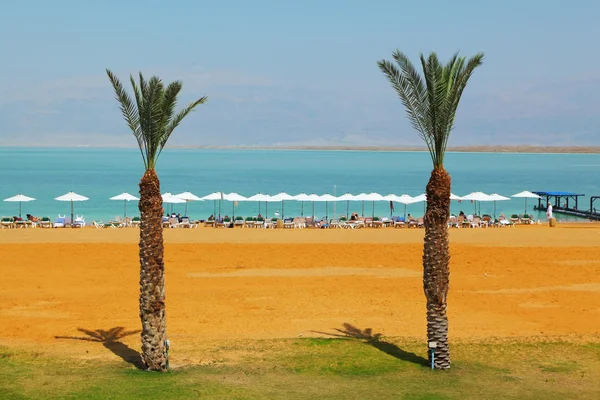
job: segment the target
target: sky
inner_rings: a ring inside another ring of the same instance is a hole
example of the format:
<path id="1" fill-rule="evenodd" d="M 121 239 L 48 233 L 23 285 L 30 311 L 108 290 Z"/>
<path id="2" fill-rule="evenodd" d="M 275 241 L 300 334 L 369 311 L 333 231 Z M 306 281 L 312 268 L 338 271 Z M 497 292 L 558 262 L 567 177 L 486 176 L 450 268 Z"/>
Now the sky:
<path id="1" fill-rule="evenodd" d="M 376 64 L 379 59 L 391 59 L 392 51 L 399 49 L 416 63 L 420 54 L 435 51 L 444 61 L 457 51 L 467 57 L 483 50 L 485 63 L 474 73 L 462 97 L 449 146 L 480 145 L 600 145 L 600 53 L 598 49 L 600 2 L 588 0 L 568 2 L 554 0 L 500 1 L 479 0 L 408 2 L 395 0 L 209 1 L 195 0 L 161 1 L 105 0 L 101 1 L 31 0 L 1 4 L 0 45 L 0 145 L 49 145 L 136 146 L 135 140 L 122 118 L 104 69 L 109 68 L 127 84 L 130 74 L 158 75 L 166 82 L 182 79 L 181 105 L 207 94 L 208 101 L 185 119 L 168 143 L 179 146 L 262 146 L 285 145 L 342 146 L 413 146 L 423 144 L 407 120 L 403 106 Z"/>

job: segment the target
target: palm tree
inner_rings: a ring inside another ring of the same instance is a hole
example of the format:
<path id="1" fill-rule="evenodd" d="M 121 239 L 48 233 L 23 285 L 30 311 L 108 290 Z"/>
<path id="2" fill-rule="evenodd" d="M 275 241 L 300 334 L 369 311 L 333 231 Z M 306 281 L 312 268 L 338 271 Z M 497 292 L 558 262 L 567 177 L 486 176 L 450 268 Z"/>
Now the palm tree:
<path id="1" fill-rule="evenodd" d="M 428 342 L 435 342 L 434 369 L 450 369 L 450 357 L 448 343 L 447 297 L 449 285 L 449 241 L 447 225 L 450 207 L 451 178 L 443 164 L 447 143 L 454 124 L 455 117 L 461 96 L 473 71 L 483 63 L 483 53 L 479 53 L 468 60 L 455 54 L 446 65 L 442 65 L 434 52 L 427 58 L 420 56 L 423 72 L 422 77 L 407 57 L 397 49 L 392 55 L 396 63 L 380 59 L 378 66 L 387 77 L 403 103 L 410 121 L 426 144 L 433 162 L 433 170 L 426 188 L 427 207 L 424 219 L 425 231 L 423 261 L 423 283 L 426 300 Z M 432 353 L 428 353 L 431 364 Z"/>
<path id="2" fill-rule="evenodd" d="M 162 224 L 163 207 L 159 180 L 155 170 L 157 159 L 174 130 L 181 122 L 196 106 L 205 102 L 208 97 L 203 97 L 191 103 L 176 114 L 175 109 L 178 95 L 182 87 L 182 82 L 176 81 L 169 84 L 166 88 L 158 77 L 153 77 L 148 81 L 139 73 L 139 86 L 131 75 L 130 77 L 135 99 L 134 103 L 116 76 L 108 68 L 106 71 L 115 91 L 123 117 L 137 140 L 146 170 L 139 183 L 140 191 L 139 209 L 140 213 L 140 238 L 139 247 L 140 269 L 140 282 L 139 313 L 142 324 L 141 338 L 142 342 L 141 360 L 146 370 L 166 371 L 168 367 L 166 340 L 165 295 L 164 284 L 164 254 Z"/>

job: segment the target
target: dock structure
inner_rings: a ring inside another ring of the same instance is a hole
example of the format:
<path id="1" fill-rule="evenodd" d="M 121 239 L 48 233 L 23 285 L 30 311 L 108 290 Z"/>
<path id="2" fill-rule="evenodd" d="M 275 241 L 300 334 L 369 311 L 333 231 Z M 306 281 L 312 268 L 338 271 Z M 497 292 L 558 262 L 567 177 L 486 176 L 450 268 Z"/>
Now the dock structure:
<path id="1" fill-rule="evenodd" d="M 553 212 L 560 214 L 570 215 L 593 220 L 600 220 L 600 212 L 594 207 L 594 203 L 600 196 L 592 196 L 590 199 L 589 209 L 580 209 L 579 204 L 579 198 L 586 195 L 573 192 L 551 191 L 537 191 L 532 193 L 534 193 L 541 197 L 538 200 L 538 205 L 533 208 L 540 211 L 546 211 L 548 203 L 553 204 Z"/>

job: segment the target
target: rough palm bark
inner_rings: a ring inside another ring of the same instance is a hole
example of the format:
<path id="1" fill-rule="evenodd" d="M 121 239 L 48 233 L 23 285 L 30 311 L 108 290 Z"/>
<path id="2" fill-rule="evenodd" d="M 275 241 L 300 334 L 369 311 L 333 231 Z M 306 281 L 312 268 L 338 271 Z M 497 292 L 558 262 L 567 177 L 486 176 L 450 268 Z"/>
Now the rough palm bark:
<path id="1" fill-rule="evenodd" d="M 143 176 L 139 184 L 140 190 L 139 208 L 140 212 L 140 240 L 139 245 L 140 267 L 140 283 L 139 314 L 142 324 L 141 339 L 142 343 L 141 354 L 142 363 L 147 369 L 157 371 L 165 371 L 167 367 L 167 361 L 165 344 L 166 338 L 165 290 L 163 253 L 164 255 L 162 220 L 163 210 L 159 179 L 154 169 L 149 169 Z"/>
<path id="2" fill-rule="evenodd" d="M 447 296 L 449 287 L 449 263 L 450 259 L 447 223 L 449 216 L 451 179 L 445 168 L 441 167 L 433 170 L 426 188 L 427 200 L 427 207 L 424 219 L 425 231 L 423 259 L 423 285 L 426 298 L 427 320 L 427 334 L 429 342 L 436 342 L 434 366 L 437 369 L 450 369 L 450 356 L 448 342 Z M 429 353 L 429 361 L 431 364 L 431 353 Z"/>

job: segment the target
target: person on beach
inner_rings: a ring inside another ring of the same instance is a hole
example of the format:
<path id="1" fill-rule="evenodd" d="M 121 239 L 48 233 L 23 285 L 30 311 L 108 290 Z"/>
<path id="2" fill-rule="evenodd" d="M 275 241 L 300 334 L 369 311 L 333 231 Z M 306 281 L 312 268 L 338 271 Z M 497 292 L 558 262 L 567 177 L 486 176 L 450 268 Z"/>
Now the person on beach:
<path id="1" fill-rule="evenodd" d="M 552 219 L 552 206 L 550 202 L 548 202 L 547 211 L 546 213 L 547 217 L 548 220 Z"/>

